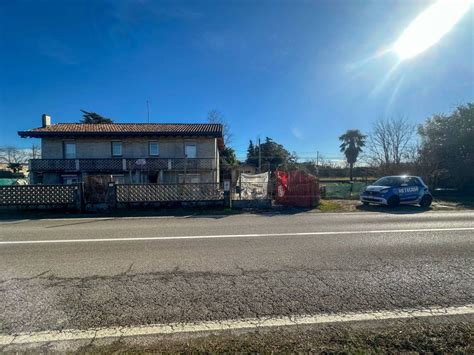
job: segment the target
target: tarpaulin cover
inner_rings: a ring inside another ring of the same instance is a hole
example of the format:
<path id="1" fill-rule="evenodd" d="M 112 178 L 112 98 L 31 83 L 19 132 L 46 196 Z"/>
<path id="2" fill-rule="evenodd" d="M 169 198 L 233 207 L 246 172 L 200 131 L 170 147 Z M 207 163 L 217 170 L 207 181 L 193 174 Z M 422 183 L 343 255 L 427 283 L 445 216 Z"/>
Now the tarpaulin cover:
<path id="1" fill-rule="evenodd" d="M 266 173 L 256 174 L 251 174 L 241 173 L 239 180 L 240 188 L 241 193 L 240 194 L 242 199 L 248 199 L 246 200 L 257 199 L 264 199 L 268 198 L 268 188 L 269 174 L 267 171 Z"/>
<path id="2" fill-rule="evenodd" d="M 302 171 L 294 171 L 288 172 L 280 171 L 276 171 L 277 181 L 277 192 L 275 198 L 275 202 L 278 204 L 301 207 L 312 207 L 317 205 L 320 197 L 320 192 L 318 180 L 315 176 L 306 173 Z"/>
<path id="3" fill-rule="evenodd" d="M 19 185 L 25 185 L 27 184 L 26 180 L 22 179 L 14 178 L 0 178 L 0 186 Z"/>

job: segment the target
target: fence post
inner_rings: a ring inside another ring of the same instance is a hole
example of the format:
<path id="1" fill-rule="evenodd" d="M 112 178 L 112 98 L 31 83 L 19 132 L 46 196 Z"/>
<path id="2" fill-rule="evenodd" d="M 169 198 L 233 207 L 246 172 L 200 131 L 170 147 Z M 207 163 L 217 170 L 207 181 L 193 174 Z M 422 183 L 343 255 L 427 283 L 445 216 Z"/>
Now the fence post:
<path id="1" fill-rule="evenodd" d="M 239 176 L 239 200 L 242 200 L 242 188 L 241 173 Z"/>
<path id="2" fill-rule="evenodd" d="M 267 194 L 270 200 L 273 201 L 274 197 L 273 193 L 274 191 L 274 182 L 276 183 L 272 176 L 274 174 L 270 171 L 268 171 L 269 177 L 268 176 L 267 189 Z"/>
<path id="3" fill-rule="evenodd" d="M 321 199 L 326 199 L 326 186 L 324 185 L 322 185 L 318 188 L 320 188 L 320 193 Z"/>
<path id="4" fill-rule="evenodd" d="M 76 208 L 78 211 L 78 212 L 82 213 L 85 211 L 84 194 L 84 183 L 82 182 L 77 184 L 76 195 L 75 202 L 76 200 Z"/>
<path id="5" fill-rule="evenodd" d="M 117 205 L 116 200 L 117 202 L 116 193 L 116 184 L 113 182 L 109 182 L 108 185 L 107 190 L 106 201 L 109 210 L 115 210 Z"/>
<path id="6" fill-rule="evenodd" d="M 224 196 L 224 206 L 230 208 L 232 208 L 232 200 L 231 196 L 230 185 L 231 185 L 229 180 L 224 180 L 223 184 Z"/>

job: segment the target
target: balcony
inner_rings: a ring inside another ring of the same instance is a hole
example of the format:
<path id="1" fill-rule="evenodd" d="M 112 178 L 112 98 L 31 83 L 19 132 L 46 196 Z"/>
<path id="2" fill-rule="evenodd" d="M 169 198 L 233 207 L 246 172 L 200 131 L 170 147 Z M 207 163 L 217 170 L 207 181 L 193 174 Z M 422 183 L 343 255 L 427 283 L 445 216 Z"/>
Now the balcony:
<path id="1" fill-rule="evenodd" d="M 34 159 L 30 160 L 30 171 L 35 172 L 104 172 L 109 173 L 113 172 L 136 171 L 158 171 L 162 170 L 175 171 L 190 171 L 215 170 L 217 167 L 215 158 L 122 158 L 111 158 L 109 159 Z"/>

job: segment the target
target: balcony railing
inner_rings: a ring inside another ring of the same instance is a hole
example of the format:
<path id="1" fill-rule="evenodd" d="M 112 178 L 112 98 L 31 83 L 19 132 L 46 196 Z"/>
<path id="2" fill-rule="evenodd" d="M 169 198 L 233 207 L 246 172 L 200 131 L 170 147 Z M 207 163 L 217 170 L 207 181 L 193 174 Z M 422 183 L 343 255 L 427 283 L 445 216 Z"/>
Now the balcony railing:
<path id="1" fill-rule="evenodd" d="M 108 159 L 34 159 L 30 160 L 30 171 L 37 172 L 114 172 L 133 171 L 137 170 L 144 171 L 158 171 L 162 170 L 179 171 L 185 171 L 214 170 L 217 168 L 216 159 L 210 158 L 122 158 L 112 158 Z"/>

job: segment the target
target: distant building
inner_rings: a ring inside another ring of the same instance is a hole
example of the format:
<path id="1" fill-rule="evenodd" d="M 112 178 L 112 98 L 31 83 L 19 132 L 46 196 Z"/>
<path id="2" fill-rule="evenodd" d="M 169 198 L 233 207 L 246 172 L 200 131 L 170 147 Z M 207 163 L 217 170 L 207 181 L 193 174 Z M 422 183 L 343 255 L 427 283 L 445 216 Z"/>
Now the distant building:
<path id="1" fill-rule="evenodd" d="M 241 163 L 232 168 L 231 175 L 231 180 L 232 186 L 234 186 L 238 184 L 238 179 L 239 181 L 240 174 L 244 173 L 247 174 L 255 174 L 257 173 L 257 169 L 255 166 L 244 163 Z"/>

